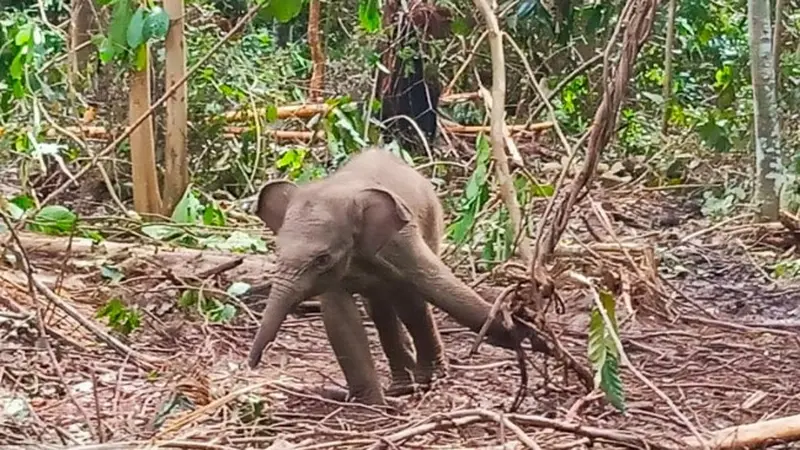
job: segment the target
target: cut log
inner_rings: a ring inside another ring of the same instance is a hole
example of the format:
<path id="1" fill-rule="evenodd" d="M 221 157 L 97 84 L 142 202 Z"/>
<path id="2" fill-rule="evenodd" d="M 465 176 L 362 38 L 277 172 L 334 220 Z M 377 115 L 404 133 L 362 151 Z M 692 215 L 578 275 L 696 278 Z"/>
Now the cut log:
<path id="1" fill-rule="evenodd" d="M 326 134 L 322 131 L 264 129 L 261 133 L 277 142 L 298 141 L 306 141 L 313 138 L 323 139 Z M 113 138 L 104 126 L 71 126 L 63 128 L 71 133 L 91 139 L 109 139 Z M 462 125 L 452 122 L 442 120 L 442 125 L 446 131 L 456 134 L 467 134 L 488 133 L 490 127 L 479 125 Z M 552 128 L 552 122 L 543 122 L 527 125 L 507 125 L 508 132 L 514 133 L 526 131 L 531 132 L 541 132 Z M 223 130 L 223 137 L 231 138 L 252 130 L 248 127 L 236 126 L 225 126 Z M 47 137 L 55 138 L 58 134 L 57 130 L 51 128 L 46 133 Z"/>
<path id="2" fill-rule="evenodd" d="M 18 233 L 23 246 L 35 263 L 37 255 L 48 257 L 48 260 L 63 261 L 63 254 L 69 253 L 73 259 L 94 260 L 98 265 L 105 262 L 118 263 L 132 259 L 142 260 L 156 267 L 169 268 L 177 277 L 188 278 L 215 271 L 214 269 L 242 257 L 242 255 L 219 251 L 169 247 L 165 245 L 144 244 L 139 242 L 127 243 L 105 241 L 97 243 L 87 238 L 73 238 L 71 244 L 68 238 L 25 233 Z M 225 272 L 230 278 L 249 283 L 253 286 L 263 284 L 272 272 L 274 259 L 272 255 L 249 254 L 242 258 L 242 263 Z M 9 243 L 9 233 L 0 233 L 0 241 Z"/>
<path id="3" fill-rule="evenodd" d="M 784 443 L 796 441 L 800 441 L 800 414 L 737 426 L 727 428 L 713 432 L 704 438 L 711 449 L 717 449 L 721 450 L 728 449 L 753 448 L 769 443 Z M 704 448 L 695 437 L 685 437 L 684 441 L 689 448 L 696 449 Z"/>
<path id="4" fill-rule="evenodd" d="M 330 105 L 323 103 L 306 103 L 308 104 L 287 105 L 276 108 L 276 119 L 286 119 L 291 117 L 302 118 L 309 118 L 319 114 L 325 114 L 332 109 Z M 478 92 L 470 92 L 466 93 L 460 93 L 442 96 L 439 101 L 440 104 L 444 104 L 460 102 L 472 100 L 480 98 Z M 238 121 L 250 119 L 254 113 L 251 109 L 244 111 L 231 111 L 224 113 L 223 117 L 229 121 Z M 263 116 L 267 114 L 266 108 L 255 109 L 257 115 Z"/>

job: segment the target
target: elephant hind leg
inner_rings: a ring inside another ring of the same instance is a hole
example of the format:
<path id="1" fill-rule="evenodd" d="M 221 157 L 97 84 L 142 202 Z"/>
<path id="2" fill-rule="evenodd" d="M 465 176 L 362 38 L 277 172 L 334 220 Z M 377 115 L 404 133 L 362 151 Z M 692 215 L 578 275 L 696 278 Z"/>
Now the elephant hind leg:
<path id="1" fill-rule="evenodd" d="M 387 358 L 391 374 L 391 383 L 385 394 L 392 396 L 406 395 L 414 392 L 414 383 L 413 374 L 416 364 L 411 341 L 392 304 L 384 299 L 377 299 L 373 297 L 367 297 L 365 302 L 369 313 L 376 327 L 382 348 Z"/>
<path id="2" fill-rule="evenodd" d="M 367 336 L 354 298 L 349 294 L 343 291 L 332 291 L 319 296 L 321 301 L 323 322 L 330 342 L 346 380 L 350 394 L 356 401 L 367 404 L 386 404 L 370 350 Z"/>
<path id="3" fill-rule="evenodd" d="M 448 370 L 442 341 L 430 306 L 424 299 L 411 289 L 405 288 L 397 288 L 388 294 L 396 310 L 402 321 L 408 329 L 413 338 L 417 354 L 417 363 L 414 374 L 416 383 L 423 386 L 430 385 L 435 379 L 446 377 Z"/>

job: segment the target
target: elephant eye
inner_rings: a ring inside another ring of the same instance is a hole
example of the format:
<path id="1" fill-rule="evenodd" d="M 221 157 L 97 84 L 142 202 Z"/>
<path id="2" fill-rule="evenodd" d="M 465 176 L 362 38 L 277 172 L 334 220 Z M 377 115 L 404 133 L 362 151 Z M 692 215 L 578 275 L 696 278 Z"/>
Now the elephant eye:
<path id="1" fill-rule="evenodd" d="M 314 266 L 321 268 L 327 267 L 331 262 L 331 257 L 329 254 L 325 253 L 326 254 L 321 254 L 315 257 L 314 262 Z"/>

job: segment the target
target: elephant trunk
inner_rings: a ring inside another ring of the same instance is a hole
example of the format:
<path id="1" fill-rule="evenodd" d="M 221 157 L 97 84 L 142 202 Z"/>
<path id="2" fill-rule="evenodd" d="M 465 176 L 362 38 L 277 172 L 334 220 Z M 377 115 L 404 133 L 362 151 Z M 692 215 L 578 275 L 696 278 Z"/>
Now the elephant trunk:
<path id="1" fill-rule="evenodd" d="M 303 296 L 288 284 L 272 282 L 273 283 L 262 318 L 260 325 L 249 354 L 249 366 L 254 369 L 260 362 L 264 348 L 275 339 L 279 329 L 288 314 L 292 311 L 296 304 L 303 300 Z"/>
<path id="2" fill-rule="evenodd" d="M 479 332 L 490 313 L 491 305 L 461 280 L 425 245 L 417 239 L 412 238 L 414 243 L 409 246 L 414 263 L 412 275 L 409 279 L 429 301 L 446 312 L 458 322 L 475 332 Z M 486 333 L 489 343 L 508 349 L 516 349 L 521 341 L 527 337 L 527 331 L 516 324 L 510 329 L 505 327 L 500 317 L 495 316 Z"/>

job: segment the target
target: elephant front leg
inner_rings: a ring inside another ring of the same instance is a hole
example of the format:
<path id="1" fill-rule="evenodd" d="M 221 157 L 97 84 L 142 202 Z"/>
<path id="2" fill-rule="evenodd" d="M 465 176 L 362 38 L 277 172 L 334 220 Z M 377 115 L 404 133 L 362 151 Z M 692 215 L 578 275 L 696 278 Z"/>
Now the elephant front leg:
<path id="1" fill-rule="evenodd" d="M 320 297 L 321 301 L 323 321 L 327 335 L 345 377 L 351 397 L 360 403 L 385 405 L 386 403 L 371 354 L 366 333 L 353 297 L 344 291 L 327 292 Z"/>

